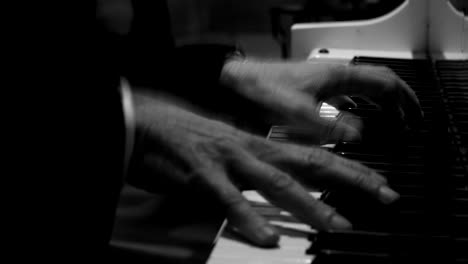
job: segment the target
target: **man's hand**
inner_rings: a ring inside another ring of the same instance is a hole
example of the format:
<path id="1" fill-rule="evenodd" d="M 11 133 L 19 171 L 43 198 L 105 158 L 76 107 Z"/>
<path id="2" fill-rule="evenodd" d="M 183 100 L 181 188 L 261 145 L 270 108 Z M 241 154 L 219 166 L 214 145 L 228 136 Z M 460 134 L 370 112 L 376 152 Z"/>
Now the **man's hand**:
<path id="1" fill-rule="evenodd" d="M 243 96 L 261 105 L 277 116 L 312 128 L 317 132 L 310 137 L 316 137 L 319 142 L 333 141 L 339 139 L 351 140 L 359 138 L 359 129 L 351 123 L 339 121 L 326 120 L 319 117 L 317 109 L 319 102 L 324 101 L 339 108 L 356 105 L 348 96 L 355 95 L 364 97 L 372 101 L 387 111 L 395 112 L 411 124 L 416 124 L 422 121 L 422 113 L 417 98 L 409 86 L 388 68 L 371 66 L 348 66 L 342 65 L 304 62 L 276 63 L 263 63 L 242 59 L 235 59 L 227 62 L 224 66 L 221 77 L 221 82 Z"/>
<path id="2" fill-rule="evenodd" d="M 388 187 L 385 178 L 374 171 L 358 163 L 340 157 L 315 147 L 306 147 L 269 141 L 263 138 L 249 134 L 223 123 L 205 118 L 152 95 L 135 91 L 137 128 L 136 163 L 137 167 L 144 167 L 152 172 L 146 177 L 170 177 L 166 180 L 195 187 L 200 185 L 203 190 L 207 190 L 223 203 L 226 209 L 229 222 L 237 228 L 244 236 L 257 245 L 266 246 L 275 246 L 279 238 L 277 231 L 263 218 L 252 209 L 237 187 L 235 183 L 247 183 L 257 189 L 274 204 L 288 210 L 299 219 L 320 230 L 351 228 L 351 224 L 332 208 L 309 195 L 299 181 L 311 184 L 352 186 L 366 192 L 385 203 L 389 203 L 398 198 L 398 194 Z"/>

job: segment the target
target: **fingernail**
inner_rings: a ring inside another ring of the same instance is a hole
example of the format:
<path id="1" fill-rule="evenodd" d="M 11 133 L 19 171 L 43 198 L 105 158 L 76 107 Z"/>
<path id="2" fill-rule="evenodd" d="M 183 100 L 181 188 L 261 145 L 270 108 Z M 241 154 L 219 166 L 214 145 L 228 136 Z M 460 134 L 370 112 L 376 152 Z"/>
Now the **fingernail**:
<path id="1" fill-rule="evenodd" d="M 262 246 L 275 246 L 278 244 L 279 240 L 279 236 L 278 234 L 272 227 L 266 226 L 267 227 L 263 227 L 261 232 L 262 239 L 261 237 L 262 242 Z"/>
<path id="2" fill-rule="evenodd" d="M 342 217 L 338 215 L 334 215 L 331 220 L 331 224 L 334 229 L 350 229 L 352 228 L 352 224 L 349 221 Z"/>
<path id="3" fill-rule="evenodd" d="M 385 204 L 389 204 L 393 202 L 399 198 L 400 196 L 399 194 L 388 187 L 386 186 L 381 186 L 379 189 L 379 200 Z"/>
<path id="4" fill-rule="evenodd" d="M 358 130 L 354 129 L 347 129 L 345 132 L 343 139 L 343 140 L 350 141 L 359 141 L 361 140 L 361 136 Z"/>

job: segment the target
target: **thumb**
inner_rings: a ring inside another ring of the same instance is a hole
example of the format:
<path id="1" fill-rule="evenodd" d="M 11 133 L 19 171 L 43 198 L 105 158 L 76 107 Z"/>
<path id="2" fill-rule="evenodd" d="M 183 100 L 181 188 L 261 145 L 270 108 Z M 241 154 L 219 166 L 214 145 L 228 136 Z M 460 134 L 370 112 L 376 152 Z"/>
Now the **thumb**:
<path id="1" fill-rule="evenodd" d="M 304 93 L 292 92 L 287 97 L 290 104 L 286 112 L 291 116 L 294 121 L 302 126 L 310 127 L 311 134 L 317 138 L 322 143 L 333 142 L 339 140 L 353 141 L 354 140 L 360 140 L 360 134 L 361 124 L 358 122 L 350 122 L 349 118 L 344 119 L 342 118 L 323 118 L 319 116 L 319 113 L 314 100 L 310 95 Z"/>
<path id="2" fill-rule="evenodd" d="M 338 109 L 346 110 L 348 108 L 354 108 L 358 105 L 349 97 L 344 95 L 339 95 L 341 96 L 336 96 L 325 100 L 327 103 L 337 108 Z"/>

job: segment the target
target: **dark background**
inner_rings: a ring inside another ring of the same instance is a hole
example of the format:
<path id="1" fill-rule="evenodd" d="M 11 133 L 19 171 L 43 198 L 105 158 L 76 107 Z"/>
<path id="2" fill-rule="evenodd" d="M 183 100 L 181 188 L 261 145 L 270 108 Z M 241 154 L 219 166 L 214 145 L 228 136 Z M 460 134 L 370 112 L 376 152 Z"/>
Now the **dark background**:
<path id="1" fill-rule="evenodd" d="M 281 58 L 280 44 L 272 37 L 270 9 L 274 7 L 278 7 L 297 10 L 306 9 L 306 13 L 310 14 L 306 19 L 313 21 L 331 21 L 349 19 L 363 19 L 378 16 L 387 9 L 398 6 L 404 0 L 272 0 L 168 0 L 172 19 L 173 31 L 177 44 L 212 42 L 239 43 L 248 55 L 258 57 Z M 291 24 L 291 18 L 285 17 L 281 23 L 288 29 Z"/>

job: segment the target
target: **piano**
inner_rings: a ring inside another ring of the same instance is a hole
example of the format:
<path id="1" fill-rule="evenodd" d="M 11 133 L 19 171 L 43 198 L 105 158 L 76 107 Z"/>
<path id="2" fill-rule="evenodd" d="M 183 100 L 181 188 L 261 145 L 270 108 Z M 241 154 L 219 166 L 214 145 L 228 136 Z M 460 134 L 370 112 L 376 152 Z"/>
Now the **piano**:
<path id="1" fill-rule="evenodd" d="M 245 191 L 245 195 L 256 209 L 281 231 L 282 235 L 279 247 L 274 249 L 262 249 L 235 239 L 230 231 L 226 231 L 217 240 L 207 264 L 234 263 L 305 263 L 319 264 L 352 263 L 468 263 L 468 14 L 457 10 L 450 1 L 434 0 L 407 0 L 391 12 L 381 17 L 364 21 L 320 23 L 300 23 L 292 26 L 292 54 L 293 58 L 344 64 L 388 66 L 411 86 L 418 96 L 425 115 L 424 122 L 419 129 L 401 129 L 399 125 L 363 98 L 353 97 L 358 107 L 347 110 L 360 117 L 364 123 L 363 140 L 359 142 L 340 142 L 324 147 L 337 154 L 358 161 L 378 171 L 387 177 L 390 185 L 401 194 L 401 199 L 391 206 L 384 206 L 359 193 L 328 190 L 311 190 L 311 195 L 319 197 L 353 222 L 353 231 L 341 231 L 319 232 L 299 222 L 287 213 L 271 205 L 254 191 Z M 274 125 L 267 136 L 270 140 L 307 143 L 307 128 Z M 319 113 L 326 118 L 339 118 L 342 113 L 324 103 Z"/>
<path id="2" fill-rule="evenodd" d="M 288 213 L 271 205 L 255 191 L 247 190 L 243 193 L 259 213 L 267 218 L 282 233 L 279 247 L 266 249 L 251 245 L 235 234 L 216 208 L 194 208 L 187 205 L 187 200 L 174 197 L 157 199 L 128 188 L 123 190 L 127 198 L 119 208 L 111 246 L 115 252 L 116 261 L 136 263 L 205 263 L 211 264 L 230 263 L 301 263 L 314 264 L 343 263 L 418 263 L 422 262 L 468 264 L 468 11 L 456 9 L 450 0 L 407 0 L 388 14 L 374 19 L 358 21 L 294 24 L 291 29 L 292 58 L 330 63 L 383 65 L 390 68 L 411 86 L 420 100 L 425 116 L 424 121 L 419 129 L 404 129 L 390 117 L 379 111 L 375 105 L 360 97 L 352 97 L 358 107 L 347 110 L 363 120 L 365 125 L 362 142 L 341 142 L 322 146 L 332 152 L 359 161 L 377 170 L 388 178 L 390 185 L 401 194 L 401 200 L 389 206 L 384 206 L 359 193 L 310 188 L 310 193 L 334 207 L 353 223 L 353 231 L 342 231 L 319 232 L 298 221 Z M 274 125 L 266 136 L 271 140 L 308 144 L 306 128 Z M 324 103 L 319 112 L 325 118 L 341 118 L 343 113 Z M 150 212 L 134 218 L 135 205 L 140 201 L 140 206 L 160 211 L 154 218 Z M 199 204 L 205 199 L 194 193 L 194 199 Z M 137 233 L 151 234 L 142 238 Z"/>

